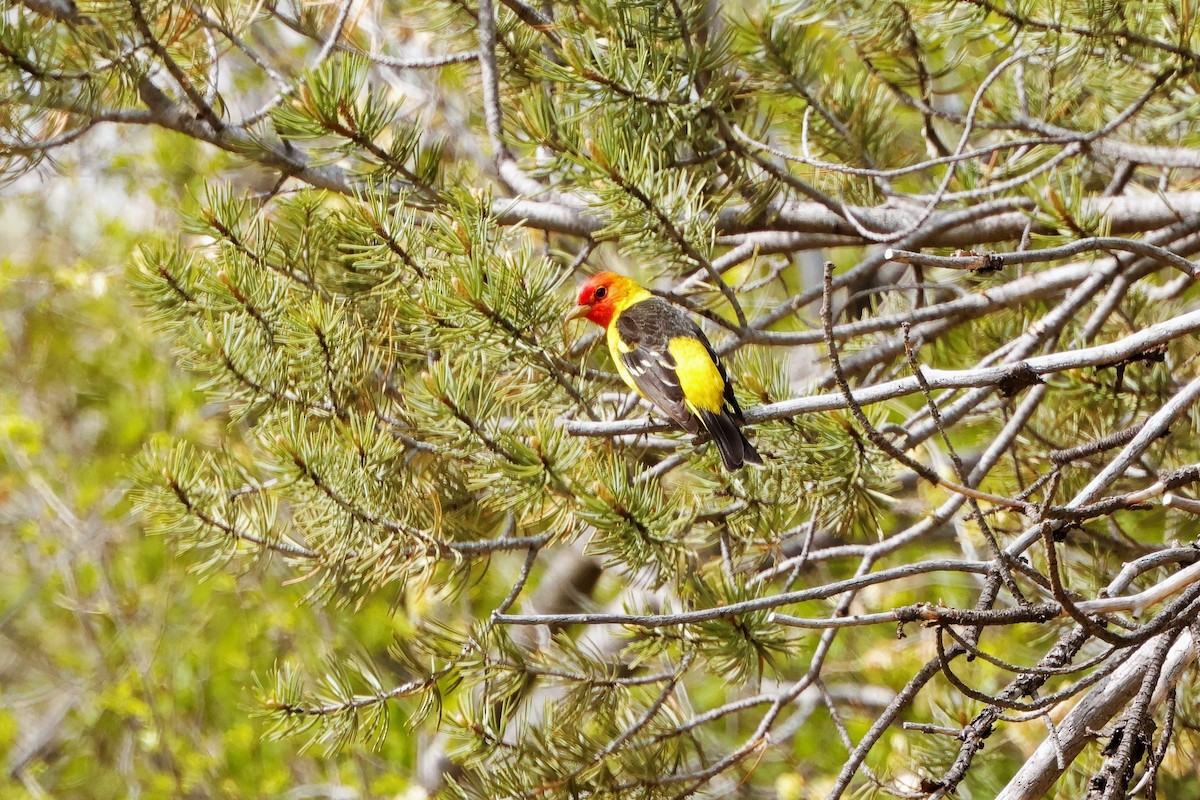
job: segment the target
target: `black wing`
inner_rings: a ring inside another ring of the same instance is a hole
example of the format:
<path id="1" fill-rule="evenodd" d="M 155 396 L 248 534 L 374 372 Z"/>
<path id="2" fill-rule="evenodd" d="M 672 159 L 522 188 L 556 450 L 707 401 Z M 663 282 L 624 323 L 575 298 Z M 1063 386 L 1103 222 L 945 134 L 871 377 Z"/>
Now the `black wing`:
<path id="1" fill-rule="evenodd" d="M 690 433 L 697 433 L 700 428 L 699 422 L 686 406 L 676 371 L 676 362 L 667 348 L 672 337 L 686 335 L 704 337 L 698 328 L 677 309 L 660 298 L 651 298 L 628 307 L 618 317 L 616 323 L 620 339 L 631 350 L 617 355 L 642 394 Z"/>
<path id="2" fill-rule="evenodd" d="M 706 336 L 687 315 L 661 298 L 652 298 L 629 307 L 617 319 L 617 332 L 629 351 L 618 356 L 643 395 L 664 411 L 690 433 L 698 433 L 703 427 L 714 440 L 727 470 L 736 470 L 747 462 L 762 465 L 762 459 L 753 444 L 739 431 L 744 419 L 727 374 Z M 724 384 L 725 407 L 718 413 L 702 410 L 698 419 L 686 406 L 676 371 L 677 365 L 669 350 L 669 342 L 676 337 L 688 337 L 701 341 L 717 367 Z"/>

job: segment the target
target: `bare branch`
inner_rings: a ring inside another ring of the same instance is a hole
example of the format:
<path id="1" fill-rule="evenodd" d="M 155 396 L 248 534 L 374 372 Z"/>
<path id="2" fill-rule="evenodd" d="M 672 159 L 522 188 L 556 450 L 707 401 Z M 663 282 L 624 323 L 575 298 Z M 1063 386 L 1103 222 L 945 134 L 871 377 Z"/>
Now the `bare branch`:
<path id="1" fill-rule="evenodd" d="M 1168 320 L 1112 343 L 1073 351 L 1069 350 L 1032 358 L 1006 365 L 972 370 L 944 370 L 921 367 L 922 377 L 932 390 L 1009 386 L 1018 390 L 1038 383 L 1041 376 L 1080 368 L 1111 365 L 1137 356 L 1151 349 L 1200 330 L 1200 311 L 1193 311 Z M 845 409 L 851 402 L 839 392 L 788 400 L 747 410 L 744 415 L 749 423 L 790 418 L 805 413 Z M 670 430 L 674 427 L 666 423 L 643 420 L 623 420 L 604 422 L 569 420 L 564 425 L 571 434 L 583 436 L 609 436 Z M 907 377 L 851 391 L 853 402 L 867 405 L 921 392 L 921 381 L 915 377 Z"/>

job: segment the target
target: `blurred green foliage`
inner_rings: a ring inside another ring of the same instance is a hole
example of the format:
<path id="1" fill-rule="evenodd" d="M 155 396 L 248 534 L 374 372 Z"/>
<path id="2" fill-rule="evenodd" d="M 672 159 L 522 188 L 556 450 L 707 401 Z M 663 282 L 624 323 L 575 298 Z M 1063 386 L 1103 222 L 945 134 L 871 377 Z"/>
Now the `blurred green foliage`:
<path id="1" fill-rule="evenodd" d="M 0 458 L 0 797 L 252 797 L 281 796 L 308 785 L 323 796 L 391 796 L 406 789 L 414 754 L 411 739 L 393 736 L 378 753 L 353 746 L 330 756 L 319 750 L 299 755 L 292 743 L 263 740 L 267 724 L 251 713 L 258 705 L 252 676 L 266 675 L 280 659 L 316 664 L 333 651 L 359 648 L 383 661 L 397 624 L 384 601 L 367 602 L 350 614 L 300 603 L 305 585 L 285 585 L 286 574 L 268 562 L 208 573 L 200 579 L 157 537 L 146 537 L 132 513 L 127 491 L 131 461 L 149 442 L 169 436 L 215 443 L 237 433 L 223 407 L 209 403 L 193 377 L 176 367 L 166 344 L 145 325 L 131 295 L 126 273 L 135 249 L 150 231 L 178 226 L 178 210 L 194 209 L 207 181 L 229 167 L 229 160 L 174 134 L 146 133 L 109 152 L 85 146 L 56 165 L 65 177 L 33 176 L 4 190 L 0 228 L 14 247 L 0 265 Z"/>

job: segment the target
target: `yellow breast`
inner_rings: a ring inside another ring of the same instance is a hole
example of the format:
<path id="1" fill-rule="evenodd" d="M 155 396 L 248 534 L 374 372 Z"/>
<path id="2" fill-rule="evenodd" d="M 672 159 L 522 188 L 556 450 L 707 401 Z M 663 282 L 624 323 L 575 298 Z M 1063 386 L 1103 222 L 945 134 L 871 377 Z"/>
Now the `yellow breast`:
<path id="1" fill-rule="evenodd" d="M 627 385 L 645 399 L 645 396 L 635 382 L 625 365 L 621 356 L 633 350 L 621 340 L 617 330 L 617 324 L 608 326 L 606 337 L 611 356 L 619 375 Z"/>

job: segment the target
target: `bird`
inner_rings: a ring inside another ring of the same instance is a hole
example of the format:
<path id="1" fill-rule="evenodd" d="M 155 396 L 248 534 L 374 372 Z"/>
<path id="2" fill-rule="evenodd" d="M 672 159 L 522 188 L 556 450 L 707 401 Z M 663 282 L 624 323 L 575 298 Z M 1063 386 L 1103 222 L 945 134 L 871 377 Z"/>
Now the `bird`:
<path id="1" fill-rule="evenodd" d="M 588 278 L 578 294 L 577 307 L 567 314 L 565 321 L 585 318 L 605 329 L 609 351 L 622 379 L 638 394 L 664 412 L 690 434 L 706 431 L 716 444 L 726 470 L 735 471 L 747 463 L 762 465 L 762 458 L 740 429 L 745 421 L 726 371 L 704 333 L 687 314 L 661 297 L 655 296 L 631 278 L 606 271 Z"/>

